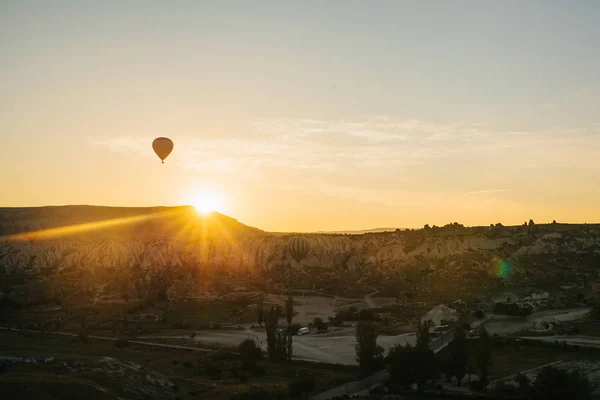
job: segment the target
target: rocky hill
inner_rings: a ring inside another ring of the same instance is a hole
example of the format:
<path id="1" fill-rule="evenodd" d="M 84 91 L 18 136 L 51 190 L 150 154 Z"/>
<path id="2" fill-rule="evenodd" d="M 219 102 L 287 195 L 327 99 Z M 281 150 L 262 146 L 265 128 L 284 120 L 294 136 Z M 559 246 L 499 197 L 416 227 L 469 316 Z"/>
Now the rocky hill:
<path id="1" fill-rule="evenodd" d="M 4 283 L 16 277 L 55 276 L 78 273 L 93 273 L 98 285 L 103 271 L 134 271 L 147 282 L 154 271 L 194 271 L 203 271 L 206 280 L 207 272 L 236 276 L 251 276 L 269 279 L 273 286 L 287 288 L 316 286 L 325 291 L 337 293 L 374 289 L 395 292 L 413 287 L 444 287 L 448 285 L 463 285 L 471 279 L 474 286 L 481 286 L 482 281 L 517 285 L 545 285 L 583 287 L 585 282 L 596 281 L 600 264 L 600 226 L 556 224 L 509 227 L 498 226 L 466 228 L 456 223 L 441 227 L 357 235 L 329 234 L 304 234 L 310 244 L 309 254 L 299 263 L 293 260 L 286 247 L 291 235 L 268 233 L 246 226 L 231 218 L 217 213 L 203 217 L 190 208 L 121 208 L 73 206 L 11 209 L 0 209 L 0 271 L 4 272 Z M 185 273 L 170 278 L 165 285 L 185 279 Z"/>

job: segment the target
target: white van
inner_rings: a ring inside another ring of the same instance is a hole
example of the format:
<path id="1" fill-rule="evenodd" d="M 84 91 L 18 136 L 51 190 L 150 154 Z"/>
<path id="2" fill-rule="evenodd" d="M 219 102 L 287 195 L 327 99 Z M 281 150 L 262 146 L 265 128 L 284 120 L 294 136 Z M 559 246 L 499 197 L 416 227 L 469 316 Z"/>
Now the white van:
<path id="1" fill-rule="evenodd" d="M 297 333 L 298 336 L 305 335 L 309 333 L 310 333 L 310 331 L 308 327 L 303 327 L 299 329 Z"/>

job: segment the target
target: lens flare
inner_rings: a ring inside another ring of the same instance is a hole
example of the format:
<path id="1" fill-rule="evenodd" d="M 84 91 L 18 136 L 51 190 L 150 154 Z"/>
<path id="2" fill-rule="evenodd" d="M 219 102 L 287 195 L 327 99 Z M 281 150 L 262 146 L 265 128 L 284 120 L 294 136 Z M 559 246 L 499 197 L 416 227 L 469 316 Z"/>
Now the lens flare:
<path id="1" fill-rule="evenodd" d="M 498 257 L 494 257 L 491 262 L 493 275 L 498 277 L 501 278 L 506 278 L 510 273 L 510 266 L 509 262 L 505 260 Z"/>

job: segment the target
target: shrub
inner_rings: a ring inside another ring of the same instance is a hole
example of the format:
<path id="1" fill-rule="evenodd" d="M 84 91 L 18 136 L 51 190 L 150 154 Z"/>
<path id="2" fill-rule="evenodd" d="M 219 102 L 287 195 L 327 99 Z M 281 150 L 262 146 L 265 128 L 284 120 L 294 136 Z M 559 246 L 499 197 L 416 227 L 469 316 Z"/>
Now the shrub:
<path id="1" fill-rule="evenodd" d="M 374 314 L 372 310 L 370 309 L 362 309 L 359 314 L 359 319 L 362 320 L 373 320 Z"/>
<path id="2" fill-rule="evenodd" d="M 293 325 L 288 326 L 287 330 L 290 335 L 295 335 L 301 327 L 303 326 L 297 323 L 291 324 Z"/>
<path id="3" fill-rule="evenodd" d="M 479 379 L 474 379 L 476 380 L 471 381 L 470 385 L 473 390 L 477 392 L 481 392 L 485 389 L 486 385 Z"/>
<path id="4" fill-rule="evenodd" d="M 238 368 L 238 366 L 236 365 L 232 367 L 231 372 L 232 376 L 233 376 L 237 378 L 242 382 L 247 382 L 249 379 L 251 375 L 249 371 L 242 369 Z"/>
<path id="5" fill-rule="evenodd" d="M 529 387 L 531 383 L 531 381 L 528 377 L 521 373 L 519 373 L 515 378 L 515 380 L 519 386 L 520 389 L 524 389 Z"/>
<path id="6" fill-rule="evenodd" d="M 250 339 L 246 339 L 242 341 L 238 347 L 238 352 L 240 356 L 243 367 L 248 367 L 254 364 L 262 358 L 262 352 L 260 347 L 256 344 L 254 340 Z"/>
<path id="7" fill-rule="evenodd" d="M 289 383 L 288 387 L 288 391 L 291 397 L 294 398 L 304 395 L 308 396 L 310 392 L 314 390 L 316 386 L 316 382 L 315 378 L 311 376 L 301 378 L 297 379 Z"/>
<path id="8" fill-rule="evenodd" d="M 209 363 L 204 366 L 204 369 L 207 376 L 214 378 L 220 375 L 221 373 L 221 369 L 217 364 Z"/>
<path id="9" fill-rule="evenodd" d="M 316 317 L 318 318 L 314 318 L 313 323 L 315 327 L 316 327 L 318 331 L 325 331 L 327 330 L 327 326 L 322 319 L 323 318 Z"/>
<path id="10" fill-rule="evenodd" d="M 532 389 L 532 398 L 536 400 L 540 399 L 554 400 L 571 398 L 584 400 L 592 398 L 592 390 L 588 379 L 581 371 L 573 370 L 569 372 L 550 366 L 542 369 L 537 376 Z"/>

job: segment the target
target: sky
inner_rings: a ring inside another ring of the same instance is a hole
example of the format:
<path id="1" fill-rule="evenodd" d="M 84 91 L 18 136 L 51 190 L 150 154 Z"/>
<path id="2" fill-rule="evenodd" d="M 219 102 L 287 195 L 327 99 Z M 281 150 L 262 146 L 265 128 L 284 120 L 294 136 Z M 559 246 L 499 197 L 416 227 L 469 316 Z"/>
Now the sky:
<path id="1" fill-rule="evenodd" d="M 207 195 L 220 198 L 215 208 L 247 224 L 271 231 L 310 231 L 441 225 L 456 221 L 466 225 L 519 224 L 531 218 L 539 222 L 600 222 L 600 2 L 594 1 L 314 1 L 88 1 L 0 0 L 0 207 L 81 204 L 128 206 L 179 205 L 200 202 Z M 153 152 L 151 142 L 160 135 L 173 139 L 176 148 L 163 165 Z"/>

